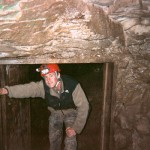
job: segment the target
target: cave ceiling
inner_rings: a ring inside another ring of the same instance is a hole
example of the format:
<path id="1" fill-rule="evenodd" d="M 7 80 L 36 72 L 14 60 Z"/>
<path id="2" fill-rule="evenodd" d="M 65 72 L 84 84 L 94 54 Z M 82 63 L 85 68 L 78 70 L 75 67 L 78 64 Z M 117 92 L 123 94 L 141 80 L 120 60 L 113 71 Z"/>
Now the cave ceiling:
<path id="1" fill-rule="evenodd" d="M 90 53 L 90 51 L 98 49 L 99 50 L 109 47 L 114 39 L 113 38 L 120 37 L 124 45 L 128 45 L 128 41 L 132 40 L 127 36 L 132 33 L 132 35 L 137 34 L 139 38 L 142 38 L 144 32 L 144 36 L 149 36 L 150 30 L 150 4 L 149 0 L 101 0 L 82 0 L 84 1 L 76 0 L 2 0 L 0 3 L 0 63 L 38 63 L 42 60 L 53 59 L 59 59 L 60 61 L 67 58 L 80 57 L 83 59 L 85 59 L 83 55 L 86 53 Z M 100 49 L 96 47 L 102 47 Z"/>

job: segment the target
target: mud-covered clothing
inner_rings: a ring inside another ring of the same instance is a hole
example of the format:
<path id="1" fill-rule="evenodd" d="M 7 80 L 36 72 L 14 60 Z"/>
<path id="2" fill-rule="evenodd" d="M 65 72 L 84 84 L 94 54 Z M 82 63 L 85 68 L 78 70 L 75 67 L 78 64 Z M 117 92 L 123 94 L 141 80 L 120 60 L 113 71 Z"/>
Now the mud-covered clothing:
<path id="1" fill-rule="evenodd" d="M 74 129 L 76 133 L 80 133 L 84 127 L 87 118 L 89 106 L 87 99 L 79 83 L 75 81 L 70 78 L 61 76 L 61 89 L 59 92 L 54 88 L 49 89 L 46 85 L 44 81 L 42 80 L 38 82 L 32 82 L 27 84 L 11 86 L 6 86 L 6 89 L 7 87 L 9 93 L 9 97 L 17 98 L 40 97 L 44 99 L 46 98 L 48 103 L 48 108 L 51 112 L 51 114 L 49 118 L 49 134 L 50 146 L 50 150 L 60 150 L 61 148 L 62 139 L 63 135 L 63 125 L 65 125 L 65 128 L 70 127 Z M 66 136 L 65 139 L 65 149 L 63 150 L 76 150 L 77 146 L 76 135 L 75 135 L 71 137 Z"/>
<path id="2" fill-rule="evenodd" d="M 50 146 L 50 150 L 61 150 L 62 141 L 63 133 L 63 125 L 65 125 L 65 128 L 69 127 L 73 125 L 76 119 L 77 115 L 77 111 L 74 109 L 70 109 L 68 113 L 64 113 L 66 114 L 64 115 L 59 111 L 58 110 L 56 114 L 56 112 L 51 114 L 49 118 L 49 134 Z M 77 148 L 77 144 L 76 135 L 75 135 L 71 137 L 65 136 L 64 143 L 65 147 L 64 150 L 76 150 Z"/>
<path id="3" fill-rule="evenodd" d="M 73 101 L 75 105 L 77 113 L 76 119 L 75 120 L 71 127 L 72 128 L 76 131 L 75 132 L 79 134 L 82 130 L 83 129 L 86 122 L 87 117 L 89 108 L 89 105 L 86 97 L 85 94 L 82 89 L 79 83 L 78 83 L 72 92 L 72 95 Z M 26 84 L 10 86 L 6 86 L 6 87 L 8 90 L 9 94 L 8 94 L 10 98 L 26 98 L 33 97 L 31 98 L 40 97 L 44 99 L 45 99 L 45 92 L 44 87 L 43 80 L 42 80 L 38 82 L 31 82 Z M 69 113 L 72 109 L 68 109 L 56 110 L 54 108 L 50 107 L 47 108 L 52 112 L 50 113 L 56 113 L 63 112 L 64 115 Z M 59 98 L 60 97 L 60 93 L 59 93 L 54 89 L 50 89 L 50 94 Z M 61 92 L 64 92 L 64 84 L 63 80 L 61 81 L 62 83 Z"/>

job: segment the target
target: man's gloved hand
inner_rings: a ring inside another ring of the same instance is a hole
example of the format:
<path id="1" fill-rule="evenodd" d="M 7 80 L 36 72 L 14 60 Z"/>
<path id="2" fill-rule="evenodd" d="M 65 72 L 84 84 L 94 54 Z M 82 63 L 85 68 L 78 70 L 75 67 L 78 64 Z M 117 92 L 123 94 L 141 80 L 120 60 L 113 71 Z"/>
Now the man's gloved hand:
<path id="1" fill-rule="evenodd" d="M 0 95 L 4 95 L 8 94 L 8 90 L 5 88 L 0 88 Z"/>
<path id="2" fill-rule="evenodd" d="M 76 135 L 76 133 L 74 129 L 70 127 L 67 127 L 66 129 L 66 133 L 68 137 L 71 137 Z"/>

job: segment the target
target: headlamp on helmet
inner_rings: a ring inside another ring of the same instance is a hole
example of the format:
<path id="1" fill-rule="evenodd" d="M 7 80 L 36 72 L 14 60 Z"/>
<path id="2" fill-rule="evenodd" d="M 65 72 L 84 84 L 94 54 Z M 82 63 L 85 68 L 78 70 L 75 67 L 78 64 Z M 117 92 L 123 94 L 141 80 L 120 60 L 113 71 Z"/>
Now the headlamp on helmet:
<path id="1" fill-rule="evenodd" d="M 41 65 L 40 68 L 37 68 L 36 71 L 41 73 L 41 75 L 43 78 L 46 74 L 54 72 L 60 72 L 60 70 L 57 64 L 43 64 L 45 65 Z"/>

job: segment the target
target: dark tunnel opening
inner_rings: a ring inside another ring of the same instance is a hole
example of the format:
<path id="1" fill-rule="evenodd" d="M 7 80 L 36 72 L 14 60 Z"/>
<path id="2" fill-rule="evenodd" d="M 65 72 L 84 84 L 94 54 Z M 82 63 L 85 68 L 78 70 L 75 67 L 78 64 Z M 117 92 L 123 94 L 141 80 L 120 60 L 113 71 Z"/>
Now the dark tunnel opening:
<path id="1" fill-rule="evenodd" d="M 78 149 L 81 150 L 85 150 L 85 149 L 89 150 L 93 149 L 98 150 L 100 146 L 100 135 L 101 125 L 102 103 L 102 94 L 103 72 L 103 64 L 60 64 L 59 66 L 61 70 L 61 74 L 65 74 L 70 76 L 74 78 L 79 81 L 85 92 L 90 104 L 90 113 L 85 127 L 83 131 L 80 135 L 77 136 L 78 144 Z M 32 150 L 36 149 L 37 150 L 42 148 L 43 150 L 47 150 L 49 146 L 48 135 L 48 117 L 50 113 L 49 112 L 46 108 L 46 104 L 43 100 L 39 98 L 39 99 L 36 98 L 31 100 L 31 137 L 32 145 L 31 143 L 32 149 L 31 147 Z M 30 75 L 30 80 L 32 81 L 36 81 L 40 80 L 41 77 L 35 72 Z M 39 66 L 38 65 L 34 65 L 30 68 L 32 73 L 35 68 Z"/>
<path id="2" fill-rule="evenodd" d="M 74 78 L 79 81 L 88 99 L 90 106 L 90 111 L 85 128 L 81 134 L 77 135 L 78 146 L 78 150 L 92 150 L 90 149 L 99 150 L 109 150 L 109 146 L 111 111 L 112 92 L 113 70 L 113 63 L 106 63 L 102 64 L 98 63 L 94 63 L 84 64 L 79 63 L 77 64 L 58 64 L 61 70 L 61 74 L 65 74 L 70 76 Z M 48 128 L 48 120 L 50 113 L 47 108 L 46 101 L 40 98 L 26 98 L 22 99 L 20 98 L 14 99 L 7 96 L 1 96 L 0 107 L 0 119 L 2 123 L 0 126 L 0 145 L 2 148 L 2 150 L 17 150 L 15 149 L 24 150 L 30 149 L 33 150 L 45 150 L 49 149 Z M 37 81 L 41 80 L 40 74 L 35 70 L 41 65 L 37 64 L 31 65 L 28 64 L 24 65 L 0 65 L 0 73 L 1 81 L 0 86 L 22 84 L 27 83 L 33 81 Z M 62 147 L 64 146 L 62 143 Z"/>

